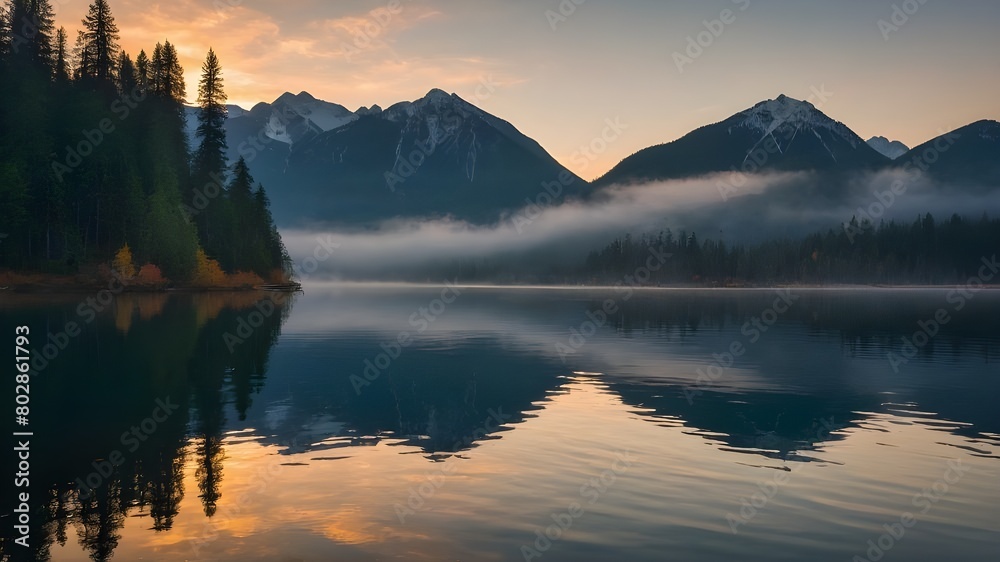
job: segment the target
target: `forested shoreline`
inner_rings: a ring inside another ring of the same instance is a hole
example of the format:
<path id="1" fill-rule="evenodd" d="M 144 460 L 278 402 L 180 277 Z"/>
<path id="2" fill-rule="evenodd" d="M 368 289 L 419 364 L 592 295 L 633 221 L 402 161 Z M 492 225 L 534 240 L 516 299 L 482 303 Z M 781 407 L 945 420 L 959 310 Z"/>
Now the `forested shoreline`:
<path id="1" fill-rule="evenodd" d="M 996 261 L 997 243 L 1000 239 L 1000 220 L 983 215 L 980 219 L 969 219 L 956 214 L 939 223 L 929 212 L 909 224 L 892 221 L 876 224 L 854 218 L 840 229 L 814 233 L 800 238 L 776 239 L 758 243 L 730 244 L 717 240 L 699 241 L 697 234 L 681 231 L 675 234 L 668 229 L 635 237 L 626 235 L 589 254 L 585 264 L 576 274 L 577 278 L 600 284 L 612 283 L 644 266 L 652 251 L 671 254 L 660 267 L 650 273 L 648 285 L 705 284 L 715 286 L 794 284 L 811 285 L 945 285 L 964 284 L 973 278 L 979 278 L 985 262 L 988 278 L 980 279 L 983 284 L 1000 283 L 1000 276 L 991 268 Z"/>
<path id="2" fill-rule="evenodd" d="M 0 14 L 0 157 L 0 270 L 13 280 L 67 279 L 82 283 L 115 279 L 139 287 L 242 287 L 290 281 L 291 263 L 271 216 L 268 197 L 261 185 L 255 183 L 245 162 L 227 163 L 224 125 L 227 111 L 221 62 L 211 49 L 206 56 L 196 97 L 200 111 L 195 147 L 190 147 L 185 132 L 184 107 L 188 94 L 175 46 L 166 39 L 133 56 L 118 47 L 119 32 L 107 0 L 93 0 L 71 47 L 67 29 L 55 29 L 50 0 L 7 0 Z"/>
<path id="3" fill-rule="evenodd" d="M 697 233 L 667 228 L 626 233 L 591 251 L 563 247 L 556 250 L 539 250 L 501 256 L 441 261 L 400 273 L 400 280 L 429 283 L 445 278 L 455 283 L 517 285 L 676 287 L 870 286 L 921 286 L 1000 285 L 1000 266 L 997 261 L 997 243 L 1000 239 L 1000 221 L 984 214 L 975 219 L 955 214 L 941 222 L 928 212 L 909 223 L 886 221 L 876 224 L 855 218 L 838 228 L 830 228 L 805 235 L 740 242 L 700 237 Z"/>

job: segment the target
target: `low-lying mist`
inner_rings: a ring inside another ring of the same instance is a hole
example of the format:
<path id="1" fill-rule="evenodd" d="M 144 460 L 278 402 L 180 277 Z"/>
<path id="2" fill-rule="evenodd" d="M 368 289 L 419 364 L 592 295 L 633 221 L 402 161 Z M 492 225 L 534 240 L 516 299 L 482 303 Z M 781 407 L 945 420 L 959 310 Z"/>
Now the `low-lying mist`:
<path id="1" fill-rule="evenodd" d="M 908 223 L 929 212 L 941 221 L 955 214 L 973 218 L 1000 210 L 1000 190 L 973 186 L 941 184 L 920 173 L 895 170 L 847 175 L 804 172 L 756 174 L 723 173 L 691 179 L 609 187 L 584 201 L 552 199 L 545 193 L 490 225 L 477 225 L 451 219 L 394 219 L 363 230 L 342 228 L 285 230 L 282 234 L 301 280 L 333 279 L 440 282 L 445 272 L 453 272 L 458 264 L 478 264 L 491 270 L 496 281 L 507 280 L 514 272 L 543 274 L 580 265 L 591 251 L 601 249 L 616 237 L 670 229 L 676 234 L 696 232 L 699 240 L 714 239 L 732 243 L 754 243 L 840 229 L 854 217 Z"/>

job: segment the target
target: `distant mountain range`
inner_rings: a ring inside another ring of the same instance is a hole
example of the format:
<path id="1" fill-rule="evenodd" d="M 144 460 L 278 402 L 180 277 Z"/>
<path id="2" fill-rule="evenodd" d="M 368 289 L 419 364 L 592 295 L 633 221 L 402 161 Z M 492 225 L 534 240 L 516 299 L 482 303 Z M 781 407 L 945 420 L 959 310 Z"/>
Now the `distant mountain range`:
<path id="1" fill-rule="evenodd" d="M 284 225 L 318 222 L 345 224 L 364 224 L 394 217 L 449 216 L 474 222 L 492 222 L 504 211 L 519 209 L 546 192 L 545 185 L 560 198 L 584 195 L 589 184 L 558 163 L 541 146 L 507 122 L 476 107 L 453 94 L 434 89 L 418 101 L 398 103 L 384 110 L 377 106 L 350 111 L 338 105 L 320 101 L 306 93 L 281 95 L 273 104 L 260 103 L 247 113 L 237 108 L 226 124 L 230 160 L 245 157 L 256 180 L 263 183 L 270 193 L 276 221 Z"/>
<path id="2" fill-rule="evenodd" d="M 809 103 L 781 95 L 776 99 L 762 102 L 721 122 L 700 128 L 673 142 L 644 149 L 627 158 L 594 183 L 598 186 L 673 179 L 734 170 L 749 172 L 768 170 L 820 170 L 874 168 L 885 165 L 888 160 L 842 123 L 832 120 Z"/>
<path id="3" fill-rule="evenodd" d="M 342 106 L 316 99 L 307 93 L 284 94 L 272 103 L 260 103 L 248 111 L 232 105 L 226 127 L 231 162 L 243 155 L 257 180 L 267 186 L 277 223 L 287 226 L 315 223 L 363 225 L 398 217 L 453 217 L 477 223 L 490 223 L 546 193 L 544 186 L 559 194 L 555 203 L 572 198 L 584 198 L 609 185 L 688 178 L 717 172 L 810 171 L 853 173 L 904 166 L 932 150 L 933 165 L 924 166 L 932 176 L 948 181 L 1000 187 L 1000 123 L 991 120 L 974 123 L 909 150 L 904 144 L 877 136 L 867 141 L 811 104 L 782 95 L 757 104 L 722 121 L 698 129 L 672 142 L 650 147 L 631 155 L 591 184 L 581 179 L 553 159 L 538 143 L 519 132 L 513 125 L 472 105 L 456 95 L 434 89 L 418 101 L 398 103 L 384 110 L 378 106 L 351 111 Z M 193 141 L 198 109 L 188 108 L 188 122 Z"/>
<path id="4" fill-rule="evenodd" d="M 893 160 L 897 159 L 906 154 L 910 149 L 906 145 L 899 141 L 892 141 L 882 136 L 877 136 L 868 139 L 867 144 L 883 155 Z"/>
<path id="5" fill-rule="evenodd" d="M 899 160 L 904 162 L 921 159 L 927 163 L 927 171 L 931 176 L 943 181 L 958 182 L 976 187 L 990 189 L 1000 187 L 1000 123 L 992 120 L 981 120 L 941 136 L 915 147 Z"/>

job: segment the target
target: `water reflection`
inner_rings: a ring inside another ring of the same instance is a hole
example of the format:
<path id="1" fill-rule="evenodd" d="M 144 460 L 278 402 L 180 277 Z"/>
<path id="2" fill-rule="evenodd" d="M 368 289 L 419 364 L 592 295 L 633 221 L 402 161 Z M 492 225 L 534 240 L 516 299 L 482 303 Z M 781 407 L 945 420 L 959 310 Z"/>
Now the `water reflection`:
<path id="1" fill-rule="evenodd" d="M 410 317 L 436 295 L 433 289 L 315 287 L 294 303 L 279 303 L 266 315 L 267 294 L 123 295 L 33 379 L 34 439 L 32 498 L 43 498 L 32 534 L 35 560 L 75 559 L 69 535 L 75 530 L 79 552 L 98 562 L 131 544 L 155 544 L 165 561 L 193 556 L 184 544 L 206 536 L 240 538 L 249 546 L 268 516 L 323 538 L 311 552 L 325 559 L 335 543 L 341 555 L 372 556 L 352 546 L 377 544 L 382 554 L 433 558 L 445 535 L 431 545 L 426 538 L 461 521 L 485 518 L 494 530 L 458 533 L 450 546 L 480 560 L 490 558 L 497 543 L 522 540 L 523 523 L 499 520 L 510 501 L 534 508 L 558 494 L 557 481 L 589 474 L 580 465 L 602 466 L 602 452 L 627 444 L 652 457 L 676 453 L 666 473 L 649 472 L 643 492 L 608 511 L 641 519 L 657 489 L 684 463 L 698 463 L 704 483 L 744 477 L 725 465 L 785 469 L 808 462 L 831 468 L 857 461 L 839 445 L 869 435 L 898 432 L 896 423 L 938 432 L 951 452 L 994 462 L 1000 449 L 1000 418 L 996 414 L 1000 297 L 984 292 L 896 373 L 885 358 L 946 302 L 941 291 L 808 291 L 719 376 L 707 382 L 698 376 L 736 341 L 747 340 L 742 328 L 775 300 L 771 292 L 649 292 L 632 295 L 569 355 L 558 348 L 610 297 L 607 291 L 510 291 L 469 289 L 421 332 Z M 394 481 L 419 486 L 433 466 L 464 467 L 445 491 L 437 490 L 435 524 L 405 532 L 391 520 L 408 493 L 390 492 Z M 68 297 L 62 302 L 0 301 L 4 325 L 28 324 L 39 334 L 73 321 L 78 298 Z M 402 331 L 413 335 L 413 344 L 392 354 L 390 364 L 359 384 L 364 371 Z M 145 427 L 160 401 L 178 405 L 175 412 Z M 717 524 L 701 507 L 685 514 L 706 530 Z M 376 513 L 356 502 L 361 491 L 386 504 Z M 213 540 L 219 559 L 243 560 L 249 551 L 229 552 Z M 477 452 L 478 447 L 501 441 L 515 450 Z M 507 488 L 503 478 L 517 478 L 535 492 Z M 246 490 L 258 487 L 254 506 L 241 509 Z M 649 516 L 646 525 L 688 525 Z M 497 463 L 488 469 L 470 460 L 478 454 Z M 910 446 L 921 452 L 937 444 L 927 438 Z M 219 524 L 206 534 L 193 516 Z M 693 442 L 712 445 L 714 456 L 690 447 Z M 11 528 L 3 526 L 4 551 L 10 553 Z M 558 409 L 572 413 L 573 424 L 559 423 Z M 605 546 L 614 543 L 614 531 L 594 539 Z M 293 485 L 315 501 L 285 491 Z M 724 503 L 722 496 L 704 500 L 708 505 Z M 584 549 L 579 560 L 597 555 Z M 335 473 L 345 480 L 323 481 Z"/>
<path id="2" fill-rule="evenodd" d="M 32 498 L 46 498 L 32 536 L 35 560 L 48 560 L 52 543 L 67 544 L 67 521 L 73 521 L 79 543 L 93 560 L 108 560 L 117 548 L 126 518 L 135 514 L 149 518 L 153 531 L 170 531 L 184 496 L 186 448 L 190 438 L 205 444 L 194 452 L 202 469 L 195 475 L 206 515 L 214 514 L 224 453 L 220 445 L 226 422 L 222 407 L 230 402 L 243 417 L 264 380 L 269 355 L 291 306 L 283 305 L 254 329 L 237 353 L 229 353 L 222 336 L 238 324 L 238 319 L 268 297 L 253 293 L 121 295 L 90 322 L 75 313 L 83 297 L 59 297 L 56 304 L 40 305 L 30 296 L 3 303 L 4 325 L 28 325 L 35 334 L 55 333 L 72 321 L 83 326 L 82 333 L 73 339 L 32 378 L 32 428 L 37 437 L 32 440 Z M 45 342 L 40 334 L 34 338 L 36 356 Z M 4 548 L 8 550 L 11 529 L 4 527 Z M 168 412 L 157 408 L 165 401 Z"/>

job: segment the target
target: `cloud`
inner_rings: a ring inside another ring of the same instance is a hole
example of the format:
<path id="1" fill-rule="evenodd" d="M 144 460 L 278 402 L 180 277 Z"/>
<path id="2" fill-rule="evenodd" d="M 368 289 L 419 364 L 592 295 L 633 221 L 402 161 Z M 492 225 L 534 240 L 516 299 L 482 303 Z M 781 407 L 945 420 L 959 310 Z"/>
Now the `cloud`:
<path id="1" fill-rule="evenodd" d="M 941 220 L 955 213 L 976 218 L 985 210 L 1000 210 L 1000 189 L 985 194 L 958 187 L 939 184 L 927 178 L 897 170 L 838 177 L 805 172 L 765 174 L 735 177 L 730 174 L 717 174 L 693 179 L 613 187 L 585 201 L 569 201 L 546 207 L 526 207 L 487 227 L 450 219 L 388 221 L 371 230 L 312 231 L 292 230 L 282 234 L 293 258 L 300 264 L 317 248 L 317 236 L 337 241 L 341 247 L 312 275 L 317 278 L 400 279 L 413 278 L 415 272 L 440 271 L 457 260 L 498 259 L 514 268 L 525 267 L 526 261 L 535 261 L 536 270 L 555 264 L 579 265 L 589 252 L 606 246 L 614 237 L 663 230 L 697 232 L 699 239 L 723 239 L 730 243 L 754 243 L 777 237 L 796 237 L 828 229 L 839 229 L 854 217 L 871 216 L 876 224 L 881 219 L 908 222 L 930 211 Z M 876 195 L 888 193 L 896 182 L 902 182 L 906 190 L 885 206 Z M 721 188 L 739 183 L 735 192 Z"/>
<path id="2" fill-rule="evenodd" d="M 261 101 L 271 101 L 286 91 L 308 91 L 322 98 L 351 107 L 385 105 L 422 95 L 434 85 L 469 97 L 484 76 L 493 74 L 511 83 L 518 81 L 510 65 L 494 59 L 465 56 L 429 55 L 396 48 L 400 36 L 419 27 L 433 25 L 448 17 L 429 2 L 403 0 L 398 11 L 392 12 L 386 3 L 353 2 L 330 3 L 313 0 L 285 1 L 280 11 L 271 3 L 243 0 L 148 2 L 117 0 L 112 7 L 121 35 L 120 46 L 134 58 L 142 49 L 150 56 L 155 43 L 168 40 L 178 48 L 191 102 L 205 55 L 211 46 L 221 59 L 229 102 L 249 107 Z M 57 12 L 57 24 L 65 26 L 73 38 L 87 8 L 69 2 Z"/>

